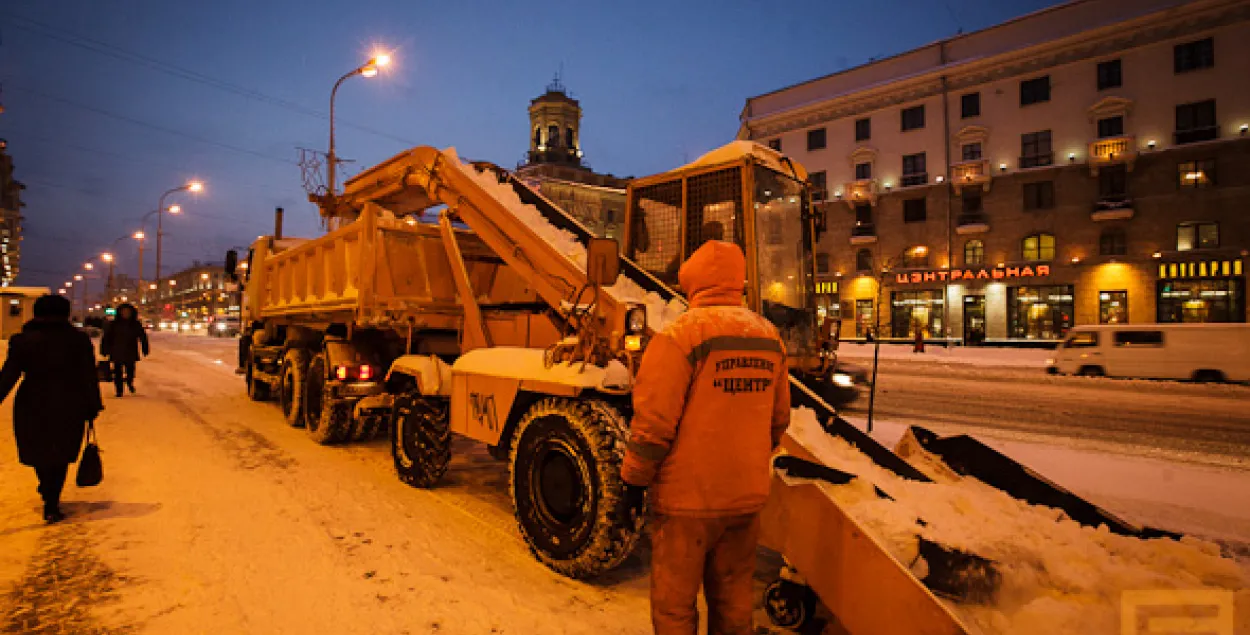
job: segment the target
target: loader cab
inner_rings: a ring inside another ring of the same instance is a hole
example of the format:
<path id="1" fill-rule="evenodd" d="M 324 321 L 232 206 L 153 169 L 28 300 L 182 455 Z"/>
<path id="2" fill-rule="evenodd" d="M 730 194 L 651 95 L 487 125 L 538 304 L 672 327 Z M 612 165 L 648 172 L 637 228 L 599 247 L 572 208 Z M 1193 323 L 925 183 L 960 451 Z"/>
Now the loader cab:
<path id="1" fill-rule="evenodd" d="M 818 224 L 812 211 L 806 171 L 775 150 L 750 142 L 737 140 L 677 170 L 636 180 L 629 185 L 625 232 L 625 254 L 639 266 L 679 291 L 677 275 L 680 265 L 707 240 L 731 241 L 743 249 L 747 262 L 746 306 L 769 319 L 781 332 L 791 358 L 812 366 L 820 351 L 814 297 L 814 246 Z"/>

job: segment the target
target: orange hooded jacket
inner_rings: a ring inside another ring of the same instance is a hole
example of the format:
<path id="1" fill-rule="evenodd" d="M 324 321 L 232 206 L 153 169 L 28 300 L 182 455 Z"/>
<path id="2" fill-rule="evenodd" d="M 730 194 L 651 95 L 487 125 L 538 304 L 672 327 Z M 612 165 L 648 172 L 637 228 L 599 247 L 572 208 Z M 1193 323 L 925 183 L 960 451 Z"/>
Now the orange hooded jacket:
<path id="1" fill-rule="evenodd" d="M 730 242 L 708 241 L 680 268 L 678 278 L 689 299 L 690 309 L 651 340 L 643 357 L 633 392 L 634 414 L 621 476 L 627 483 L 651 487 L 652 508 L 659 514 L 715 517 L 755 513 L 762 509 L 769 494 L 769 458 L 788 425 L 790 416 L 789 384 L 784 347 L 773 324 L 743 306 L 745 263 L 741 250 Z"/>

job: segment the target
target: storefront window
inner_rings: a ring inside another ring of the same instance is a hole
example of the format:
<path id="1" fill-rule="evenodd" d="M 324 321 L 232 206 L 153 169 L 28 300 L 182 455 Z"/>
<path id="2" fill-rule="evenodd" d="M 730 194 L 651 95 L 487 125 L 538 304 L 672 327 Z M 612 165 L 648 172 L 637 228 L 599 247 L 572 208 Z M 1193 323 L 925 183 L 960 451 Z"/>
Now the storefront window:
<path id="1" fill-rule="evenodd" d="M 1009 336 L 1013 338 L 1050 340 L 1061 339 L 1072 325 L 1074 289 L 1072 285 L 1066 286 L 1025 286 L 1008 288 L 1008 306 Z"/>
<path id="2" fill-rule="evenodd" d="M 940 337 L 943 331 L 944 303 L 942 290 L 892 292 L 891 297 L 891 333 L 893 337 L 914 337 L 918 327 L 926 337 Z"/>
<path id="3" fill-rule="evenodd" d="M 873 327 L 873 301 L 869 299 L 858 299 L 855 305 L 855 329 L 856 337 L 866 337 L 875 330 Z"/>
<path id="4" fill-rule="evenodd" d="M 1245 322 L 1245 280 L 1236 279 L 1162 280 L 1158 282 L 1157 322 L 1165 323 Z"/>
<path id="5" fill-rule="evenodd" d="M 1099 296 L 1099 323 L 1104 324 L 1125 324 L 1129 323 L 1128 310 L 1127 291 L 1100 291 Z"/>

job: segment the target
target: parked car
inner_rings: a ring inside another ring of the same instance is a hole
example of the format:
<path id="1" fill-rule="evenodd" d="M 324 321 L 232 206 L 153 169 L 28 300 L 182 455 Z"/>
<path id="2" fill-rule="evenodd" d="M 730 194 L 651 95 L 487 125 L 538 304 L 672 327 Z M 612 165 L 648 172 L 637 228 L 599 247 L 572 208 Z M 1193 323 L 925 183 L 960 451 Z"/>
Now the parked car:
<path id="1" fill-rule="evenodd" d="M 1046 364 L 1048 372 L 1053 373 L 1134 378 L 1169 379 L 1204 381 L 1250 381 L 1250 324 L 1146 324 L 1082 326 L 1073 328 Z"/>
<path id="2" fill-rule="evenodd" d="M 227 317 L 225 318 L 218 318 L 212 322 L 209 328 L 208 334 L 217 337 L 237 337 L 240 332 L 240 322 L 239 318 L 233 317 Z"/>

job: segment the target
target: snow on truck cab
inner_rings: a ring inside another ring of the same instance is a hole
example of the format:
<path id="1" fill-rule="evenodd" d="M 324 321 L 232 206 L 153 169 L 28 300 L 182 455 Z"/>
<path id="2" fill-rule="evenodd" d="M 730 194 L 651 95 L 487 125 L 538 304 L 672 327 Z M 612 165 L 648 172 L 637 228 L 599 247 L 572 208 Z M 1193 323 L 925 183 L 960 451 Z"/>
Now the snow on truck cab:
<path id="1" fill-rule="evenodd" d="M 1047 363 L 1047 371 L 1053 374 L 1068 374 L 1130 378 L 1250 382 L 1250 324 L 1162 324 L 1082 326 L 1071 329 Z"/>

